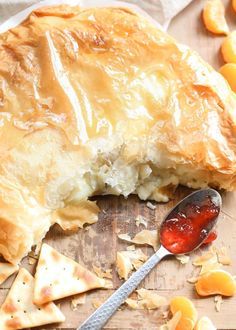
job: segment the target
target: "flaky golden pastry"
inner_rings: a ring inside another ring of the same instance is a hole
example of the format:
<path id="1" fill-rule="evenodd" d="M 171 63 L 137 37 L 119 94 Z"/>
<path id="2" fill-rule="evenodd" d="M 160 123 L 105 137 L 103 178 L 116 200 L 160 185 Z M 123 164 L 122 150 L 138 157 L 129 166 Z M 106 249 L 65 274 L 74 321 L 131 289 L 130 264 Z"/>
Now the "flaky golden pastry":
<path id="1" fill-rule="evenodd" d="M 114 194 L 127 196 L 133 192 L 142 199 L 152 199 L 158 201 L 167 201 L 172 190 L 179 184 L 195 188 L 210 186 L 233 190 L 236 186 L 235 168 L 236 164 L 236 98 L 223 77 L 216 72 L 195 53 L 185 46 L 178 44 L 175 40 L 143 18 L 127 9 L 117 8 L 96 8 L 84 9 L 78 7 L 60 6 L 36 10 L 20 25 L 0 35 L 0 155 L 0 252 L 9 262 L 16 263 L 30 250 L 31 246 L 40 242 L 52 224 L 57 222 L 65 229 L 72 229 L 97 220 L 97 207 L 86 199 L 98 194 Z"/>

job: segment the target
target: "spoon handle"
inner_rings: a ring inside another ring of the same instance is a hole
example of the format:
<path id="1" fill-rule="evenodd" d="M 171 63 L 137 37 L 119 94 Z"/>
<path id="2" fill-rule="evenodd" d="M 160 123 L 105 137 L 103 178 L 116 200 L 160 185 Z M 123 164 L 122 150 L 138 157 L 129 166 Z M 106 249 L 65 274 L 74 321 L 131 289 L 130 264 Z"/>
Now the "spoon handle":
<path id="1" fill-rule="evenodd" d="M 128 297 L 153 268 L 154 268 L 161 259 L 170 254 L 170 252 L 166 250 L 162 245 L 158 251 L 145 262 L 126 282 L 107 299 L 105 303 L 103 303 L 83 324 L 76 330 L 97 330 L 101 329 L 106 324 L 108 320 L 114 313 L 119 307 Z"/>

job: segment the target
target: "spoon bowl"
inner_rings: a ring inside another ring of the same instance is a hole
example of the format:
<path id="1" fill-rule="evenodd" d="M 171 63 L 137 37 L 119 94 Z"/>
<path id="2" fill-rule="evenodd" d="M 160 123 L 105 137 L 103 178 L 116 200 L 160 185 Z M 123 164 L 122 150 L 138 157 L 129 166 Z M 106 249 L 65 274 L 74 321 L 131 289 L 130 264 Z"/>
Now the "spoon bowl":
<path id="1" fill-rule="evenodd" d="M 189 253 L 198 248 L 206 240 L 216 224 L 222 204 L 222 200 L 220 194 L 213 189 L 202 189 L 192 193 L 179 202 L 174 208 L 169 211 L 162 223 L 160 229 L 160 242 L 168 251 L 174 254 L 180 254 Z"/>

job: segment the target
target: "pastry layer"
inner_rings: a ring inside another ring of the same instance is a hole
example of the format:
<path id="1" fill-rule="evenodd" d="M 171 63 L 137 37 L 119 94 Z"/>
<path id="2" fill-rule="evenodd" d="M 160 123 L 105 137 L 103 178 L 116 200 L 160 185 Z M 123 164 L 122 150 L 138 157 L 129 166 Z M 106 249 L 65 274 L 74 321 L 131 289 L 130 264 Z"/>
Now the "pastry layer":
<path id="1" fill-rule="evenodd" d="M 187 47 L 179 44 L 167 34 L 153 26 L 150 22 L 127 9 L 117 8 L 96 8 L 84 9 L 77 7 L 59 6 L 37 9 L 23 23 L 0 36 L 0 158 L 0 249 L 0 253 L 11 262 L 16 263 L 30 250 L 31 246 L 40 242 L 52 224 L 59 223 L 63 229 L 74 229 L 96 221 L 98 209 L 95 203 L 87 200 L 90 196 L 101 194 L 129 195 L 135 193 L 142 199 L 153 199 L 157 201 L 168 201 L 169 196 L 178 184 L 198 188 L 210 186 L 232 190 L 236 187 L 235 171 L 236 157 L 236 128 L 235 124 L 236 98 L 223 77 L 215 71 L 194 52 Z"/>

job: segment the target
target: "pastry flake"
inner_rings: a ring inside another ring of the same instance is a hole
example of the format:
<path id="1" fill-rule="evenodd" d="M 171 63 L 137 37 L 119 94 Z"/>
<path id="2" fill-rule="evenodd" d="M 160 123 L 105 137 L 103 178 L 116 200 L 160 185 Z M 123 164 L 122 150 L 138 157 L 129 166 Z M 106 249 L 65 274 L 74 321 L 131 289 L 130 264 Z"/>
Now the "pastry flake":
<path id="1" fill-rule="evenodd" d="M 216 295 L 214 298 L 215 306 L 215 310 L 218 312 L 220 312 L 222 303 L 223 303 L 223 300 L 221 295 Z"/>
<path id="2" fill-rule="evenodd" d="M 142 288 L 136 291 L 138 295 L 137 299 L 130 298 L 126 299 L 125 303 L 132 309 L 143 309 L 150 310 L 157 309 L 163 306 L 167 305 L 167 300 L 165 297 L 158 295 L 155 291 Z"/>
<path id="3" fill-rule="evenodd" d="M 79 294 L 72 299 L 71 302 L 71 309 L 74 311 L 78 310 L 78 306 L 81 305 L 85 304 L 86 300 L 86 293 L 83 293 Z"/>
<path id="4" fill-rule="evenodd" d="M 159 242 L 158 239 L 158 234 L 156 230 L 142 230 L 133 237 L 133 239 L 127 234 L 119 234 L 118 237 L 122 240 L 139 245 L 148 245 L 152 246 L 154 250 L 156 250 Z"/>
<path id="5" fill-rule="evenodd" d="M 136 249 L 138 250 L 131 250 L 121 251 L 117 252 L 116 265 L 118 274 L 120 278 L 128 279 L 128 277 L 130 273 L 133 269 L 137 270 L 140 266 L 141 267 L 148 257 L 143 253 L 141 249 Z"/>

